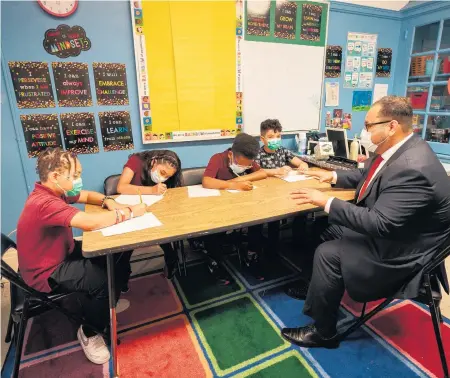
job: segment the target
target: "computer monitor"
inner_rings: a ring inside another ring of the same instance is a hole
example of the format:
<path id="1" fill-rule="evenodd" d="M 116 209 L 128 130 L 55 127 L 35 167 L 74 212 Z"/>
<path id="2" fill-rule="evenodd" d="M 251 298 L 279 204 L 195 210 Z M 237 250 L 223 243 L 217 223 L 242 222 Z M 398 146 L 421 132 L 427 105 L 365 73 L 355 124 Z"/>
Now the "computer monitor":
<path id="1" fill-rule="evenodd" d="M 328 128 L 326 130 L 328 141 L 332 142 L 334 151 L 334 155 L 339 157 L 348 158 L 349 153 L 346 129 Z"/>

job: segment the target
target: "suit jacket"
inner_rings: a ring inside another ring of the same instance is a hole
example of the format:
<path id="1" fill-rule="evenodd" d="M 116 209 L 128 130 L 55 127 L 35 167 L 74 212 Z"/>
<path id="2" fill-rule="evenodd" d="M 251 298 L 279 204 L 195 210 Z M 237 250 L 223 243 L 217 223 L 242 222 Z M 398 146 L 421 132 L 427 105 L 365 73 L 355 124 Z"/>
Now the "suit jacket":
<path id="1" fill-rule="evenodd" d="M 420 287 L 423 267 L 432 259 L 436 252 L 450 236 L 450 180 L 441 164 L 427 143 L 415 135 L 402 145 L 384 165 L 372 181 L 357 204 L 356 200 L 366 178 L 373 160 L 368 161 L 365 168 L 351 171 L 338 171 L 336 187 L 347 188 L 356 188 L 355 204 L 343 201 L 335 198 L 330 205 L 329 222 L 343 227 L 341 262 L 344 281 L 350 296 L 359 301 L 368 301 L 398 293 L 399 298 L 412 298 L 417 296 Z M 449 288 L 445 268 L 442 266 L 439 278 L 448 294 Z M 403 284 L 412 278 L 408 285 Z"/>

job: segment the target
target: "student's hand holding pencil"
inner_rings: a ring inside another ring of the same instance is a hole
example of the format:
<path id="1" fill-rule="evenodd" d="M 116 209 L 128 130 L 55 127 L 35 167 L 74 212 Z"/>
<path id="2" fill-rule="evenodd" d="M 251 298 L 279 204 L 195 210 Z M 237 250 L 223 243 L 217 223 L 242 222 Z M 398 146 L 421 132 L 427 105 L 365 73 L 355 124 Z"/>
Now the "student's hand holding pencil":
<path id="1" fill-rule="evenodd" d="M 161 183 L 158 184 L 152 187 L 153 191 L 153 194 L 158 195 L 160 195 L 165 193 L 167 189 L 167 186 L 165 184 Z"/>
<path id="2" fill-rule="evenodd" d="M 253 189 L 253 185 L 252 182 L 248 181 L 243 181 L 241 182 L 234 182 L 233 185 L 232 189 L 237 190 L 245 191 L 249 191 Z"/>

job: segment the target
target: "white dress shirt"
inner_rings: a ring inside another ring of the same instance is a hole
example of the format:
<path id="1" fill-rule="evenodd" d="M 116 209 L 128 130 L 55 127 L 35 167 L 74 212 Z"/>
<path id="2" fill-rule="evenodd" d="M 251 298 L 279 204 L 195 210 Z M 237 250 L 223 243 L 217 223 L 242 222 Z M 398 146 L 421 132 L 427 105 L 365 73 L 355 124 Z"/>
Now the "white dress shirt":
<path id="1" fill-rule="evenodd" d="M 407 141 L 415 134 L 411 133 L 405 138 L 390 148 L 381 155 L 383 159 L 372 176 L 367 187 L 368 188 L 374 179 L 382 168 L 386 163 L 401 147 Z M 329 213 L 332 201 L 333 201 L 334 197 L 330 197 L 327 202 L 324 209 L 325 213 Z M 333 177 L 332 184 L 336 184 L 337 180 L 337 175 L 335 171 L 333 171 Z"/>

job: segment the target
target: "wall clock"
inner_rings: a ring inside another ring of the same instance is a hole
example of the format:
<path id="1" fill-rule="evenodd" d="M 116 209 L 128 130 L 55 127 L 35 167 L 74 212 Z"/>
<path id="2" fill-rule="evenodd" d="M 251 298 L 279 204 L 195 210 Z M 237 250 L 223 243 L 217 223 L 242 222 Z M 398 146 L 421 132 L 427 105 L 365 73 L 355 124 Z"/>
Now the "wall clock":
<path id="1" fill-rule="evenodd" d="M 70 16 L 72 14 L 76 11 L 78 4 L 78 0 L 37 0 L 38 3 L 43 10 L 53 16 L 57 17 L 61 17 L 61 18 Z"/>

